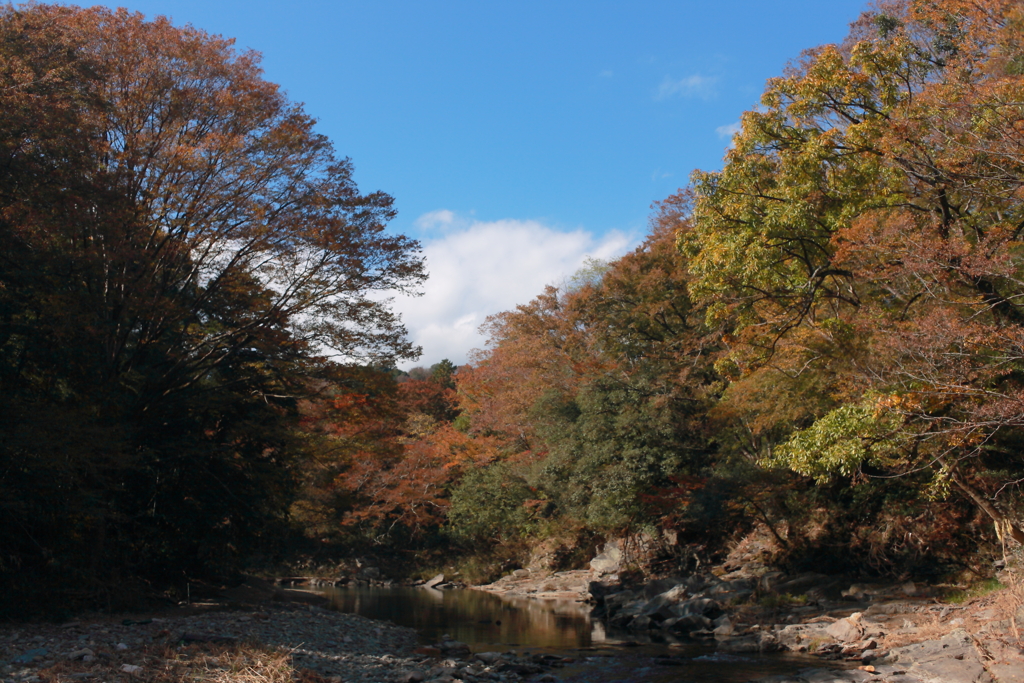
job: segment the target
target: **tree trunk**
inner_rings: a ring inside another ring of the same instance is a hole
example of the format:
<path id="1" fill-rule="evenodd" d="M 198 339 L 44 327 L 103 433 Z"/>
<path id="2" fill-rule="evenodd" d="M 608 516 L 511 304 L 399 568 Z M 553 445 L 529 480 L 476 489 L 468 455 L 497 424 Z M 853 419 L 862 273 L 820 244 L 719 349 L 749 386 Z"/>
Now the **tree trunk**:
<path id="1" fill-rule="evenodd" d="M 951 477 L 954 484 L 973 502 L 993 519 L 1000 541 L 1005 542 L 1005 537 L 1008 536 L 1024 546 L 1024 531 L 1003 514 L 982 494 L 964 481 L 959 472 L 954 469 Z"/>

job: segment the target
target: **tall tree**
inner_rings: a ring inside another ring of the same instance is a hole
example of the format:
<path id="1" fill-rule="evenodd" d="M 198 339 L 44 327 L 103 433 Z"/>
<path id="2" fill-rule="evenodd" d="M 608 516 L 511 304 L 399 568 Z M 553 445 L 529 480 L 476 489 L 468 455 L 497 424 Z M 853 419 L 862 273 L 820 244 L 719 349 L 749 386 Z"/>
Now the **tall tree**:
<path id="1" fill-rule="evenodd" d="M 562 292 L 552 287 L 532 302 L 489 319 L 490 348 L 478 357 L 476 367 L 457 374 L 458 392 L 474 433 L 497 434 L 506 440 L 506 457 L 517 452 L 521 466 L 497 468 L 510 482 L 524 480 L 553 501 L 565 518 L 593 529 L 610 530 L 649 520 L 641 495 L 678 474 L 699 472 L 710 463 L 712 450 L 700 422 L 716 396 L 716 375 L 712 365 L 717 342 L 704 326 L 703 313 L 690 303 L 687 274 L 674 249 L 676 230 L 686 230 L 687 196 L 679 195 L 659 205 L 651 235 L 635 252 L 574 280 L 575 286 Z M 461 519 L 471 520 L 462 501 L 487 498 L 475 489 L 456 493 L 454 502 Z M 467 479 L 467 486 L 497 486 L 502 477 L 482 475 Z M 523 495 L 528 490 L 518 484 L 513 487 Z"/>
<path id="2" fill-rule="evenodd" d="M 87 572 L 106 563 L 130 572 L 180 568 L 189 556 L 193 565 L 256 534 L 286 505 L 284 465 L 295 446 L 292 424 L 296 401 L 326 367 L 321 355 L 388 361 L 416 356 L 399 321 L 376 293 L 414 288 L 425 278 L 416 242 L 384 231 L 394 209 L 384 193 L 359 194 L 350 161 L 337 159 L 328 140 L 314 131 L 314 120 L 262 77 L 257 53 L 234 51 L 232 41 L 121 10 L 35 5 L 22 7 L 0 7 L 0 369 L 2 422 L 0 508 L 8 538 L 0 569 L 57 567 L 56 557 Z"/>
<path id="3" fill-rule="evenodd" d="M 1002 512 L 1014 506 L 1013 484 L 1024 466 L 1016 452 L 1020 426 L 1020 285 L 1019 235 L 1021 226 L 1019 129 L 1021 18 L 1018 2 L 906 1 L 880 3 L 857 22 L 845 44 L 812 49 L 786 76 L 770 81 L 759 111 L 748 112 L 722 172 L 695 174 L 694 230 L 682 240 L 698 279 L 697 289 L 716 315 L 732 320 L 736 331 L 735 376 L 750 378 L 775 372 L 782 384 L 812 386 L 820 399 L 775 433 L 775 447 L 761 452 L 768 460 L 817 477 L 931 471 L 935 489 L 956 488 L 1019 541 L 1024 535 Z"/>

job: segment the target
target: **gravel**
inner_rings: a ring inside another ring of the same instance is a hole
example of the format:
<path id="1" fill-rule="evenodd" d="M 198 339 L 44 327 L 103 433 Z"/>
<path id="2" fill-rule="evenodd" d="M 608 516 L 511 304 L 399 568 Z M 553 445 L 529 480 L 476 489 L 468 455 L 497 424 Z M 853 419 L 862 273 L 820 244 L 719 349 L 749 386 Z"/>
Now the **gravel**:
<path id="1" fill-rule="evenodd" d="M 357 681 L 403 682 L 426 681 L 445 683 L 452 681 L 519 681 L 546 671 L 552 663 L 520 660 L 513 653 L 489 654 L 490 661 L 478 658 L 460 643 L 452 641 L 417 650 L 417 634 L 411 629 L 315 606 L 289 604 L 267 605 L 255 612 L 208 612 L 201 615 L 121 621 L 86 620 L 64 624 L 26 624 L 0 627 L 0 679 L 5 683 L 27 683 L 82 680 L 111 681 L 152 680 L 160 668 L 168 668 L 170 653 L 187 652 L 190 643 L 222 646 L 254 644 L 289 653 L 294 679 L 322 683 Z"/>

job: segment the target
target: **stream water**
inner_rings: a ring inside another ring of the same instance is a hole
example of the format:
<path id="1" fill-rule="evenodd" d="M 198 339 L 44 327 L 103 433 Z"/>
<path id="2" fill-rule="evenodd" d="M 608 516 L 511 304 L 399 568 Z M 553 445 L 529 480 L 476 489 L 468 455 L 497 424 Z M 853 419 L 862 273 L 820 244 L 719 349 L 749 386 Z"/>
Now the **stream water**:
<path id="1" fill-rule="evenodd" d="M 560 680 L 575 683 L 741 683 L 772 674 L 789 673 L 811 666 L 823 667 L 821 660 L 789 655 L 755 654 L 732 655 L 715 652 L 714 647 L 690 641 L 674 642 L 656 640 L 633 633 L 608 631 L 602 622 L 591 619 L 589 606 L 572 601 L 513 598 L 472 590 L 439 590 L 420 588 L 328 588 L 324 590 L 336 609 L 417 629 L 423 644 L 438 643 L 445 634 L 468 645 L 475 652 L 514 650 L 518 653 L 552 653 L 574 658 L 576 662 L 550 672 Z"/>

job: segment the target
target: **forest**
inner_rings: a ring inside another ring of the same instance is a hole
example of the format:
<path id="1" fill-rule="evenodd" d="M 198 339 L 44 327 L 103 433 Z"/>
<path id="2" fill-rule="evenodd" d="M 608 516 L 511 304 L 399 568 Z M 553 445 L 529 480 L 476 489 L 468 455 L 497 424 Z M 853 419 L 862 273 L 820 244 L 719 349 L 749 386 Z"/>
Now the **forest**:
<path id="1" fill-rule="evenodd" d="M 645 533 L 678 565 L 713 557 L 753 528 L 772 535 L 779 566 L 937 579 L 964 571 L 979 575 L 1024 535 L 1024 6 L 1014 0 L 879 0 L 856 21 L 844 43 L 808 49 L 766 87 L 758 106 L 746 112 L 719 171 L 695 171 L 686 187 L 654 204 L 647 237 L 638 248 L 613 262 L 592 261 L 564 283 L 487 320 L 488 344 L 460 368 L 446 360 L 406 373 L 394 368 L 419 356 L 385 296 L 418 289 L 427 275 L 417 242 L 386 230 L 394 211 L 391 196 L 356 188 L 351 160 L 338 157 L 311 117 L 262 76 L 258 54 L 236 51 L 230 40 L 129 13 L 38 4 L 0 8 L 0 618 L 61 607 L 119 609 L 155 592 L 171 595 L 185 582 L 283 566 L 298 556 L 324 558 L 371 552 L 407 568 L 430 568 L 439 552 L 475 567 L 476 579 L 494 578 L 543 542 L 556 542 L 565 568 L 582 563 L 605 538 Z"/>

